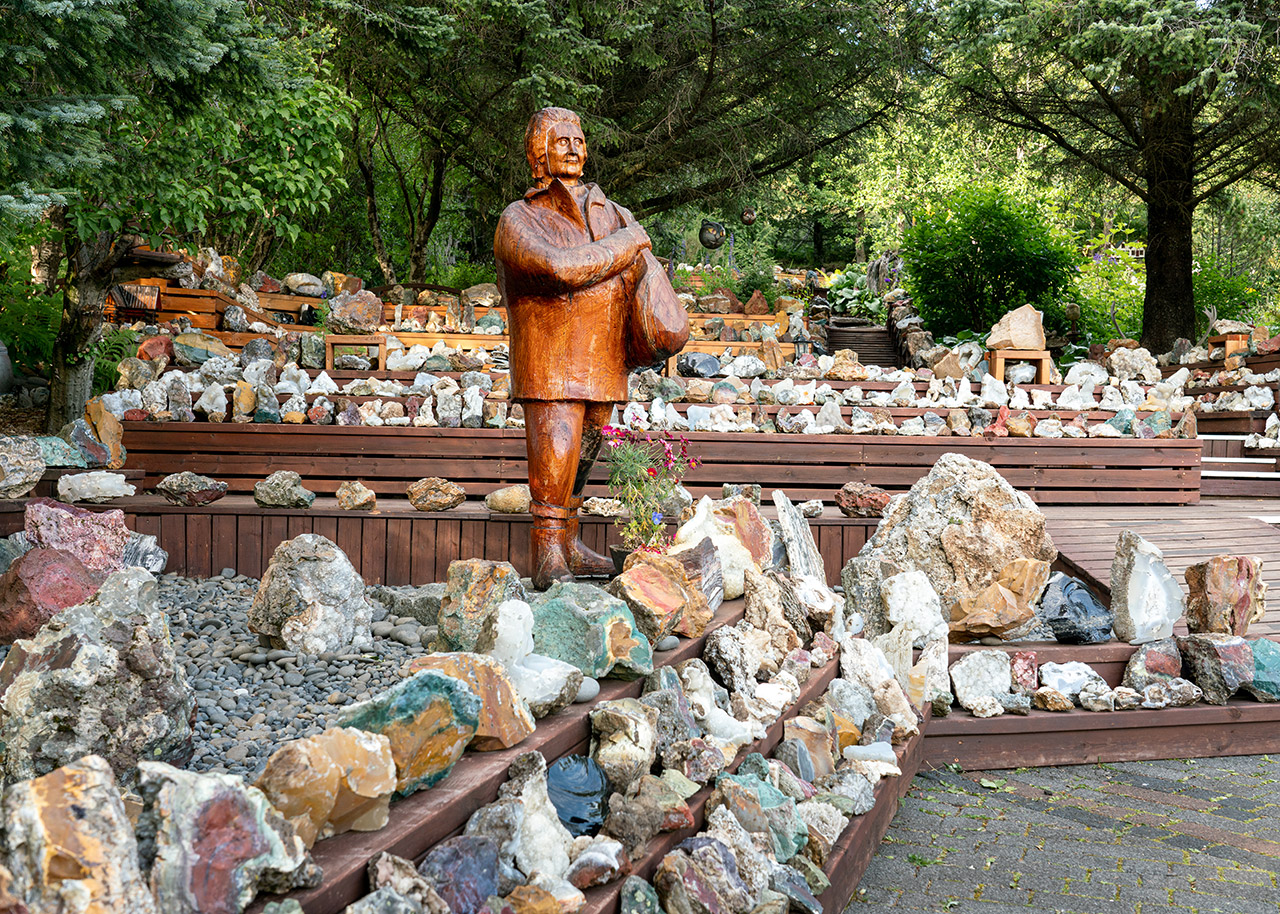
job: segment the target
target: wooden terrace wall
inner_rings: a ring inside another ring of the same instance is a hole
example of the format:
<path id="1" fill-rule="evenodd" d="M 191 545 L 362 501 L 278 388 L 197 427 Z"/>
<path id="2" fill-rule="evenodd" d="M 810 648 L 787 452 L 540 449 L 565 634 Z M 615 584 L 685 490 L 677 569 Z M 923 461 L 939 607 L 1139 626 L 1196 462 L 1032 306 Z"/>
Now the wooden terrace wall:
<path id="1" fill-rule="evenodd" d="M 831 503 L 841 485 L 860 480 L 895 492 L 904 491 L 927 472 L 944 453 L 957 452 L 995 466 L 1008 482 L 1042 504 L 1187 504 L 1199 500 L 1201 443 L 1195 439 L 1005 439 L 830 435 L 825 436 L 690 433 L 691 452 L 703 462 L 685 478 L 694 495 L 719 494 L 722 482 L 758 483 L 767 491 L 781 487 L 795 500 L 821 498 Z M 129 452 L 126 467 L 145 471 L 145 488 L 151 488 L 165 475 L 187 469 L 226 481 L 234 492 L 251 492 L 255 482 L 278 470 L 295 470 L 316 493 L 331 495 L 344 480 L 359 479 L 379 494 L 402 495 L 407 483 L 426 476 L 442 476 L 460 483 L 472 498 L 527 479 L 524 431 L 516 429 L 436 429 L 234 424 L 125 422 L 124 442 Z M 598 465 L 587 494 L 607 495 L 605 467 Z"/>

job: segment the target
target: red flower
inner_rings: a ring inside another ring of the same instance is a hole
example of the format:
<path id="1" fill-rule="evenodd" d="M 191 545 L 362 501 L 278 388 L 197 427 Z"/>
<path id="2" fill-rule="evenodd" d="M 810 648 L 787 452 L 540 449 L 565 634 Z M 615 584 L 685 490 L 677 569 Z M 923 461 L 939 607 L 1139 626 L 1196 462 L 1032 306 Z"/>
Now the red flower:
<path id="1" fill-rule="evenodd" d="M 656 468 L 651 467 L 647 470 L 649 477 L 655 477 L 659 474 Z"/>

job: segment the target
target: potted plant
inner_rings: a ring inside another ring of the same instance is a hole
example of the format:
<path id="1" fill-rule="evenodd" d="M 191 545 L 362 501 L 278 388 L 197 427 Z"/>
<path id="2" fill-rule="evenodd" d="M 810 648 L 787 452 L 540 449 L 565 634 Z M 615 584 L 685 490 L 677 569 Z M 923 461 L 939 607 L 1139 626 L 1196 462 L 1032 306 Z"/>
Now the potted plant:
<path id="1" fill-rule="evenodd" d="M 835 275 L 827 297 L 832 316 L 831 323 L 833 327 L 864 326 L 881 321 L 884 313 L 884 304 L 881 298 L 868 290 L 866 275 L 859 272 L 849 271 Z"/>
<path id="2" fill-rule="evenodd" d="M 690 455 L 687 437 L 676 438 L 668 432 L 657 434 L 610 426 L 602 428 L 609 465 L 609 487 L 611 496 L 623 504 L 626 513 L 615 518 L 623 546 L 611 546 L 611 552 L 620 572 L 627 553 L 637 550 L 661 551 L 670 544 L 671 537 L 666 528 L 668 517 L 663 508 L 677 501 L 677 491 L 687 471 L 698 466 L 698 460 Z"/>

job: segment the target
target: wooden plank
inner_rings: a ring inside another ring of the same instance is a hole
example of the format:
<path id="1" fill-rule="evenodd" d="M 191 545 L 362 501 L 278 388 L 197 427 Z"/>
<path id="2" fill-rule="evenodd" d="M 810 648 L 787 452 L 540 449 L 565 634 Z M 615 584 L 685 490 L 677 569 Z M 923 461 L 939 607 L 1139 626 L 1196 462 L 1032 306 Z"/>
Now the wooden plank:
<path id="1" fill-rule="evenodd" d="M 363 530 L 362 518 L 357 517 L 340 517 L 337 521 L 336 545 L 354 562 L 359 561 L 362 554 Z"/>
<path id="2" fill-rule="evenodd" d="M 386 520 L 386 555 L 385 564 L 386 570 L 385 583 L 394 586 L 410 584 L 412 582 L 411 567 L 411 543 L 412 521 L 406 517 Z"/>
<path id="3" fill-rule="evenodd" d="M 432 583 L 444 580 L 436 575 L 435 560 L 435 550 L 437 522 L 434 517 L 424 517 L 411 519 L 410 558 L 410 582 L 414 584 Z"/>
<path id="4" fill-rule="evenodd" d="M 237 549 L 237 518 L 233 515 L 216 514 L 211 517 L 212 531 L 212 559 L 210 567 L 214 574 L 219 574 L 223 568 L 234 568 L 239 573 Z"/>
<path id="5" fill-rule="evenodd" d="M 372 585 L 387 583 L 387 521 L 377 516 L 366 516 L 361 519 L 361 532 L 362 548 L 360 554 L 360 572 L 366 583 Z"/>
<path id="6" fill-rule="evenodd" d="M 236 567 L 238 572 L 255 578 L 260 577 L 270 556 L 269 552 L 264 557 L 263 528 L 263 516 L 244 515 L 237 519 L 237 553 Z"/>
<path id="7" fill-rule="evenodd" d="M 213 568 L 212 529 L 212 516 L 194 512 L 186 516 L 186 534 L 187 538 L 186 561 L 186 574 L 194 577 L 205 578 L 219 572 L 221 568 Z"/>

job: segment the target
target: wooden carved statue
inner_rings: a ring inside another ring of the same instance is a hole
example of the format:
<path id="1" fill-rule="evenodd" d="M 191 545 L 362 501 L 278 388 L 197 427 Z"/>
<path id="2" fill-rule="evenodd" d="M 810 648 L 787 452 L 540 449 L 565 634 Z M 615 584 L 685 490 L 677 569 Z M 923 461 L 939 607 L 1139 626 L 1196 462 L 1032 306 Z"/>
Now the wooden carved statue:
<path id="1" fill-rule="evenodd" d="M 533 172 L 534 186 L 502 212 L 494 242 L 498 286 L 507 308 L 510 339 L 511 397 L 523 405 L 531 490 L 533 581 L 539 590 L 580 575 L 599 576 L 613 573 L 613 562 L 588 548 L 579 538 L 578 519 L 584 488 L 601 446 L 601 428 L 608 422 L 615 404 L 626 401 L 628 371 L 679 351 L 688 337 L 687 317 L 650 249 L 650 239 L 628 210 L 609 201 L 597 185 L 580 181 L 588 152 L 577 114 L 554 106 L 535 113 L 525 135 L 525 153 Z"/>

